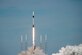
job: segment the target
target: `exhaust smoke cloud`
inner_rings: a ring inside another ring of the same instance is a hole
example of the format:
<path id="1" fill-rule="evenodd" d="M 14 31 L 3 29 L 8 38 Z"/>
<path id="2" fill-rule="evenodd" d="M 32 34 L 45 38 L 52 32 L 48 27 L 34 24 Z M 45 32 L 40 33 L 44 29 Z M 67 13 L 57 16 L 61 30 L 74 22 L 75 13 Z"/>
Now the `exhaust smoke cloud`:
<path id="1" fill-rule="evenodd" d="M 27 51 L 23 51 L 17 55 L 46 55 L 40 47 L 36 47 L 35 51 L 34 49 L 33 51 L 33 47 L 30 47 L 30 49 L 29 47 Z"/>
<path id="2" fill-rule="evenodd" d="M 82 44 L 81 44 L 77 46 L 76 45 L 74 46 L 70 46 L 62 47 L 59 51 L 59 53 L 55 53 L 51 55 L 82 55 Z"/>

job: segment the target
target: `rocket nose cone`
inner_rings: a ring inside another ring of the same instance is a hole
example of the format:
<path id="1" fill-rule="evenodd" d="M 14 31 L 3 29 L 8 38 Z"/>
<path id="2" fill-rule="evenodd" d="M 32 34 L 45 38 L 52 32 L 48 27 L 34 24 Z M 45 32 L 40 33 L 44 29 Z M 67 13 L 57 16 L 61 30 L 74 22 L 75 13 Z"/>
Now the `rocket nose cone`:
<path id="1" fill-rule="evenodd" d="M 34 12 L 33 10 L 33 14 L 34 16 Z"/>

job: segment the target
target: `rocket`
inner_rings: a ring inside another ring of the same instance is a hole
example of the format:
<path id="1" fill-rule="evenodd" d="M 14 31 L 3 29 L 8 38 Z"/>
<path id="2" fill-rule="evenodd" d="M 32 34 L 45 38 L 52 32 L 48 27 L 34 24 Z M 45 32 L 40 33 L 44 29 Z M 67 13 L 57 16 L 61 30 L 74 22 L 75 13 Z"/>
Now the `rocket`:
<path id="1" fill-rule="evenodd" d="M 33 21 L 32 30 L 32 41 L 33 49 L 34 51 L 36 47 L 35 44 L 35 31 L 34 20 L 34 10 L 33 12 L 33 16 L 32 17 Z"/>

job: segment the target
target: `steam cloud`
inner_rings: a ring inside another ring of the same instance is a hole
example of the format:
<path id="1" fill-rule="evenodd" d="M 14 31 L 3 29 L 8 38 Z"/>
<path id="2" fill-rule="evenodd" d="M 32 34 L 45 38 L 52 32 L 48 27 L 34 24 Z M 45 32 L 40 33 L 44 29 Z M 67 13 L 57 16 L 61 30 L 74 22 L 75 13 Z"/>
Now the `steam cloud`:
<path id="1" fill-rule="evenodd" d="M 32 47 L 30 47 L 30 49 L 29 47 L 27 51 L 23 51 L 17 55 L 46 55 L 41 48 L 37 47 L 34 51 Z"/>
<path id="2" fill-rule="evenodd" d="M 81 44 L 77 46 L 76 45 L 74 46 L 70 46 L 62 47 L 59 51 L 59 53 L 55 53 L 51 55 L 82 55 L 82 44 Z"/>

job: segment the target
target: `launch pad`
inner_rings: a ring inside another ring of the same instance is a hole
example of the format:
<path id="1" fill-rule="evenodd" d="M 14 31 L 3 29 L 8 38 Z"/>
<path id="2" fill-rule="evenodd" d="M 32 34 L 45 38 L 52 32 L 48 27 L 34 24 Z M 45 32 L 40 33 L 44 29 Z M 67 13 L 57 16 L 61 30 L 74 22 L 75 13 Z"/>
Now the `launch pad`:
<path id="1" fill-rule="evenodd" d="M 30 47 L 25 51 L 23 51 L 17 55 L 46 55 L 43 50 L 44 49 L 39 48 L 41 47 L 36 47 L 36 49 L 34 51 L 32 47 Z"/>

